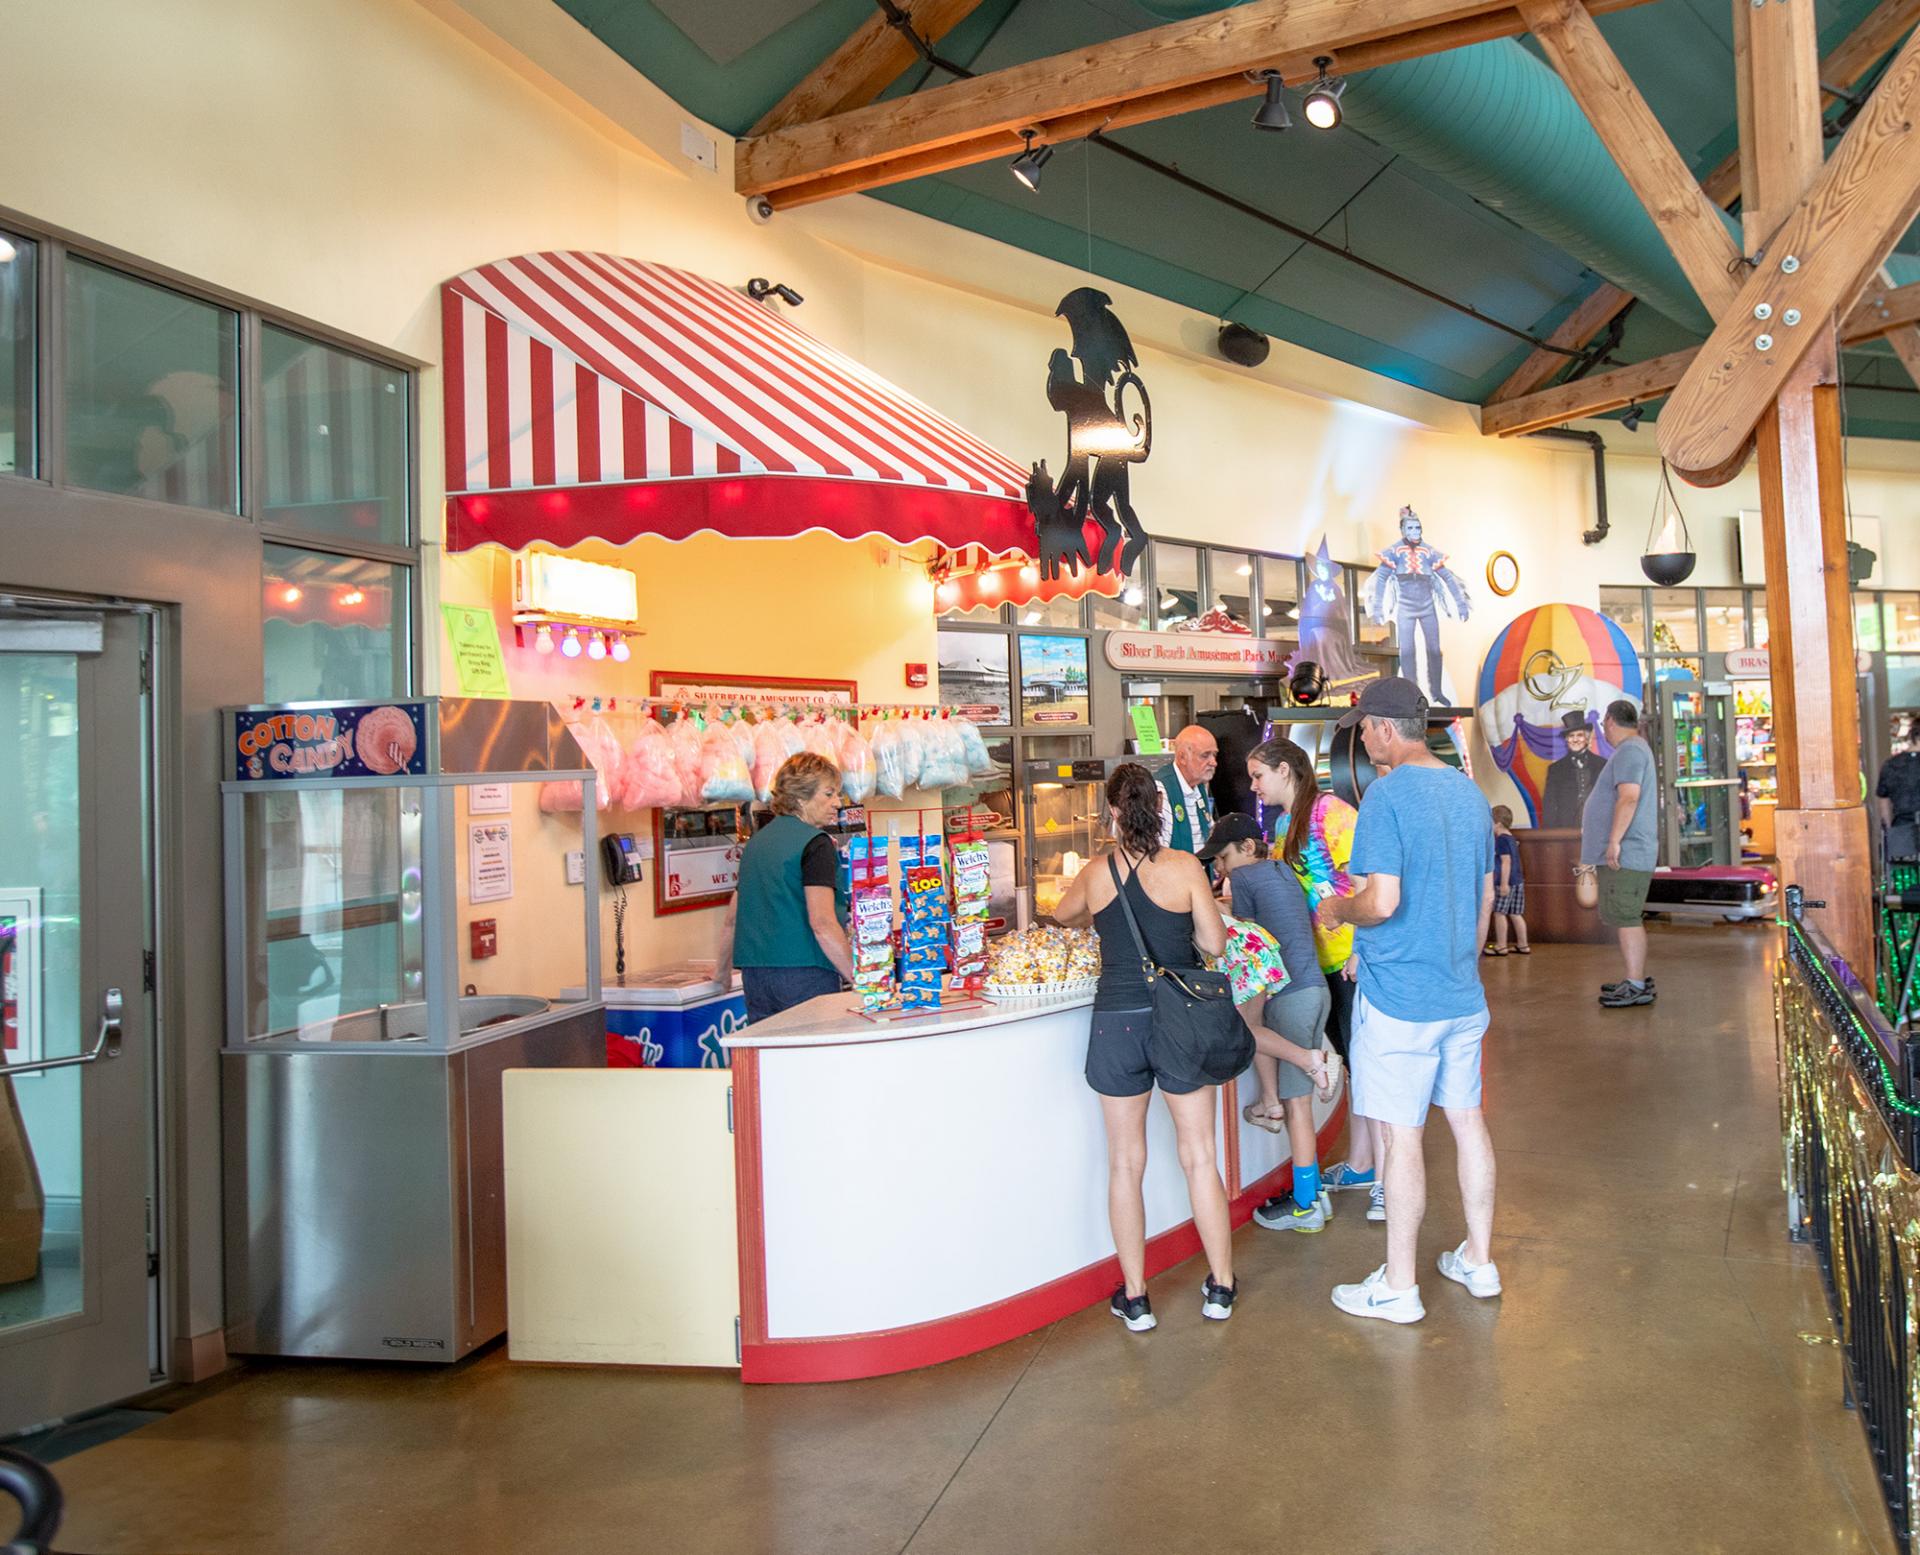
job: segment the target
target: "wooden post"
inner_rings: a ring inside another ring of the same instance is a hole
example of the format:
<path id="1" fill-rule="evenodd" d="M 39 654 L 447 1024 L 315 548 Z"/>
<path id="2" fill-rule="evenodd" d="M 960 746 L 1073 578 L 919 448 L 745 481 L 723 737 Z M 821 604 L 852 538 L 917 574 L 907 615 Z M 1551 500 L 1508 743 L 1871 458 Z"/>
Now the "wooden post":
<path id="1" fill-rule="evenodd" d="M 1864 981 L 1871 979 L 1873 960 L 1869 834 L 1862 798 L 1842 436 L 1837 391 L 1837 349 L 1831 320 L 1825 320 L 1822 339 L 1787 380 L 1757 428 L 1778 788 L 1777 847 L 1783 878 L 1827 905 L 1812 917 Z M 1801 199 L 1822 168 L 1814 0 L 1794 0 L 1753 8 L 1750 0 L 1735 0 L 1737 37 L 1744 35 L 1741 129 L 1751 128 L 1752 144 L 1743 148 L 1745 231 L 1749 253 L 1762 246 Z"/>

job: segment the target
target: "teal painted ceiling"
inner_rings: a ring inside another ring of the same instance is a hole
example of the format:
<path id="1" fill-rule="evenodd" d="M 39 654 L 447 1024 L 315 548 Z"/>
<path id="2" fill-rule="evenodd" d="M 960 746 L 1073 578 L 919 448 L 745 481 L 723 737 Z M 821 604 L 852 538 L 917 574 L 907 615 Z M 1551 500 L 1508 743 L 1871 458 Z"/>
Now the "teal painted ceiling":
<path id="1" fill-rule="evenodd" d="M 1561 147 L 1543 141 L 1539 169 L 1494 200 L 1477 166 L 1428 154 L 1419 165 L 1402 148 L 1416 84 L 1406 65 L 1354 76 L 1347 89 L 1348 123 L 1329 133 L 1306 127 L 1293 96 L 1295 129 L 1276 135 L 1251 128 L 1252 100 L 1112 133 L 1112 140 L 1230 198 L 1231 204 L 1096 143 L 1060 146 L 1035 193 L 1022 188 L 999 160 L 874 191 L 874 197 L 1457 400 L 1482 402 L 1532 348 L 1601 277 L 1570 252 L 1517 220 L 1537 198 L 1560 198 L 1578 212 L 1581 191 L 1551 188 Z M 874 0 L 555 0 L 565 10 L 692 113 L 739 135 L 873 12 Z M 1599 18 L 1599 25 L 1684 157 L 1702 176 L 1735 146 L 1730 0 L 1658 0 Z M 982 73 L 1137 31 L 1212 6 L 1188 0 L 986 0 L 936 51 L 966 69 Z M 1848 431 L 1858 435 L 1920 438 L 1920 394 L 1886 347 L 1846 352 Z M 1699 326 L 1636 303 L 1606 364 L 1631 362 L 1699 341 Z M 1513 134 L 1536 133 L 1540 74 L 1508 44 L 1493 44 L 1511 82 Z M 1823 53 L 1852 31 L 1875 0 L 1817 0 Z M 896 98 L 952 78 L 931 65 L 916 66 L 886 94 Z M 1395 280 L 1310 244 L 1275 223 L 1303 231 L 1400 278 Z"/>

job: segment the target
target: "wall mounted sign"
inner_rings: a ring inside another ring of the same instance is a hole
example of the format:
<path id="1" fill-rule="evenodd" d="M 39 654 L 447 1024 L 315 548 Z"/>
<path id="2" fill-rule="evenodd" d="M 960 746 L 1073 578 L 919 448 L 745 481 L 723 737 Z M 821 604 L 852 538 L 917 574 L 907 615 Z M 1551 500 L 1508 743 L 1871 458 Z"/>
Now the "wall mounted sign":
<path id="1" fill-rule="evenodd" d="M 1285 639 L 1243 637 L 1238 635 L 1128 632 L 1109 632 L 1105 647 L 1106 661 L 1115 668 L 1161 674 L 1235 674 L 1276 677 L 1282 675 L 1293 643 Z"/>
<path id="2" fill-rule="evenodd" d="M 499 820 L 469 823 L 468 898 L 474 904 L 509 899 L 513 894 L 511 820 Z"/>
<path id="3" fill-rule="evenodd" d="M 1770 648 L 1763 646 L 1758 648 L 1739 648 L 1728 650 L 1724 655 L 1725 673 L 1729 679 L 1769 679 L 1771 674 Z"/>
<path id="4" fill-rule="evenodd" d="M 1129 713 L 1133 727 L 1137 754 L 1160 754 L 1163 750 L 1163 743 L 1154 707 L 1149 703 L 1135 703 L 1130 706 Z"/>
<path id="5" fill-rule="evenodd" d="M 490 609 L 443 604 L 441 608 L 452 647 L 455 672 L 461 694 L 471 697 L 507 698 L 510 692 L 499 636 Z"/>
<path id="6" fill-rule="evenodd" d="M 470 784 L 466 789 L 469 814 L 510 814 L 512 810 L 512 785 L 505 783 Z"/>
<path id="7" fill-rule="evenodd" d="M 1022 721 L 1032 725 L 1085 725 L 1091 722 L 1088 697 L 1088 639 L 1081 637 L 1022 634 L 1019 640 Z"/>
<path id="8" fill-rule="evenodd" d="M 1486 575 L 1489 588 L 1495 594 L 1501 597 L 1508 597 L 1517 590 L 1519 579 L 1519 565 L 1512 553 L 1503 550 L 1493 553 L 1487 564 Z"/>
<path id="9" fill-rule="evenodd" d="M 423 775 L 427 767 L 424 702 L 245 709 L 234 712 L 233 777 L 239 781 L 306 778 Z"/>
<path id="10" fill-rule="evenodd" d="M 1067 460 L 1056 482 L 1042 461 L 1033 465 L 1026 499 L 1036 527 L 1038 561 L 1044 578 L 1092 570 L 1130 575 L 1146 547 L 1147 534 L 1131 504 L 1129 465 L 1146 461 L 1151 451 L 1151 404 L 1137 371 L 1138 357 L 1126 330 L 1111 309 L 1111 297 L 1095 288 L 1081 286 L 1062 298 L 1055 315 L 1066 320 L 1072 336 L 1071 350 L 1056 349 L 1050 356 L 1046 394 L 1050 405 L 1068 418 Z M 1089 555 L 1086 527 L 1091 518 L 1102 533 L 1096 554 Z"/>

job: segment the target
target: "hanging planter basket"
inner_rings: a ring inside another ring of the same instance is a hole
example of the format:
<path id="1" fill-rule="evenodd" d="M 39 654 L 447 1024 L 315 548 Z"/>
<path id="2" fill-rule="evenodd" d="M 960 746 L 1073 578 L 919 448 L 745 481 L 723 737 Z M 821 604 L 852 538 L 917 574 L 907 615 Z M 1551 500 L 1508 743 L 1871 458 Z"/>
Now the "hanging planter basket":
<path id="1" fill-rule="evenodd" d="M 1661 463 L 1661 478 L 1649 527 L 1647 549 L 1640 559 L 1643 572 L 1654 584 L 1665 587 L 1677 586 L 1693 574 L 1697 559 L 1684 516 L 1674 491 L 1668 466 L 1664 458 Z"/>

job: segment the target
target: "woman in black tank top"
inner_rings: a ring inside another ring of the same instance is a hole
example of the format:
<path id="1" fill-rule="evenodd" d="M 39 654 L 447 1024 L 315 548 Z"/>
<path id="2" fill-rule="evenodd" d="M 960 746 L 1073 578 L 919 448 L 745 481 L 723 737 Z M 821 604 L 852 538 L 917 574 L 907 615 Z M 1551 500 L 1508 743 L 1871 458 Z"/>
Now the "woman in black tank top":
<path id="1" fill-rule="evenodd" d="M 1100 1095 L 1109 1148 L 1109 1213 L 1123 1280 L 1109 1307 L 1134 1332 L 1156 1326 L 1145 1286 L 1145 1217 L 1142 1184 L 1147 1159 L 1146 1116 L 1157 1083 L 1173 1118 L 1194 1217 L 1211 1268 L 1202 1289 L 1204 1317 L 1229 1318 L 1236 1292 L 1232 1266 L 1227 1194 L 1214 1156 L 1218 1087 L 1160 1067 L 1152 1037 L 1151 999 L 1141 959 L 1119 895 L 1124 891 L 1149 957 L 1158 966 L 1189 969 L 1225 947 L 1225 929 L 1204 868 L 1193 855 L 1159 846 L 1160 789 L 1144 767 L 1130 762 L 1117 767 L 1106 785 L 1111 821 L 1118 845 L 1114 852 L 1080 870 L 1053 915 L 1064 926 L 1095 926 L 1102 945 L 1102 970 L 1094 999 L 1086 1069 L 1089 1085 Z"/>

